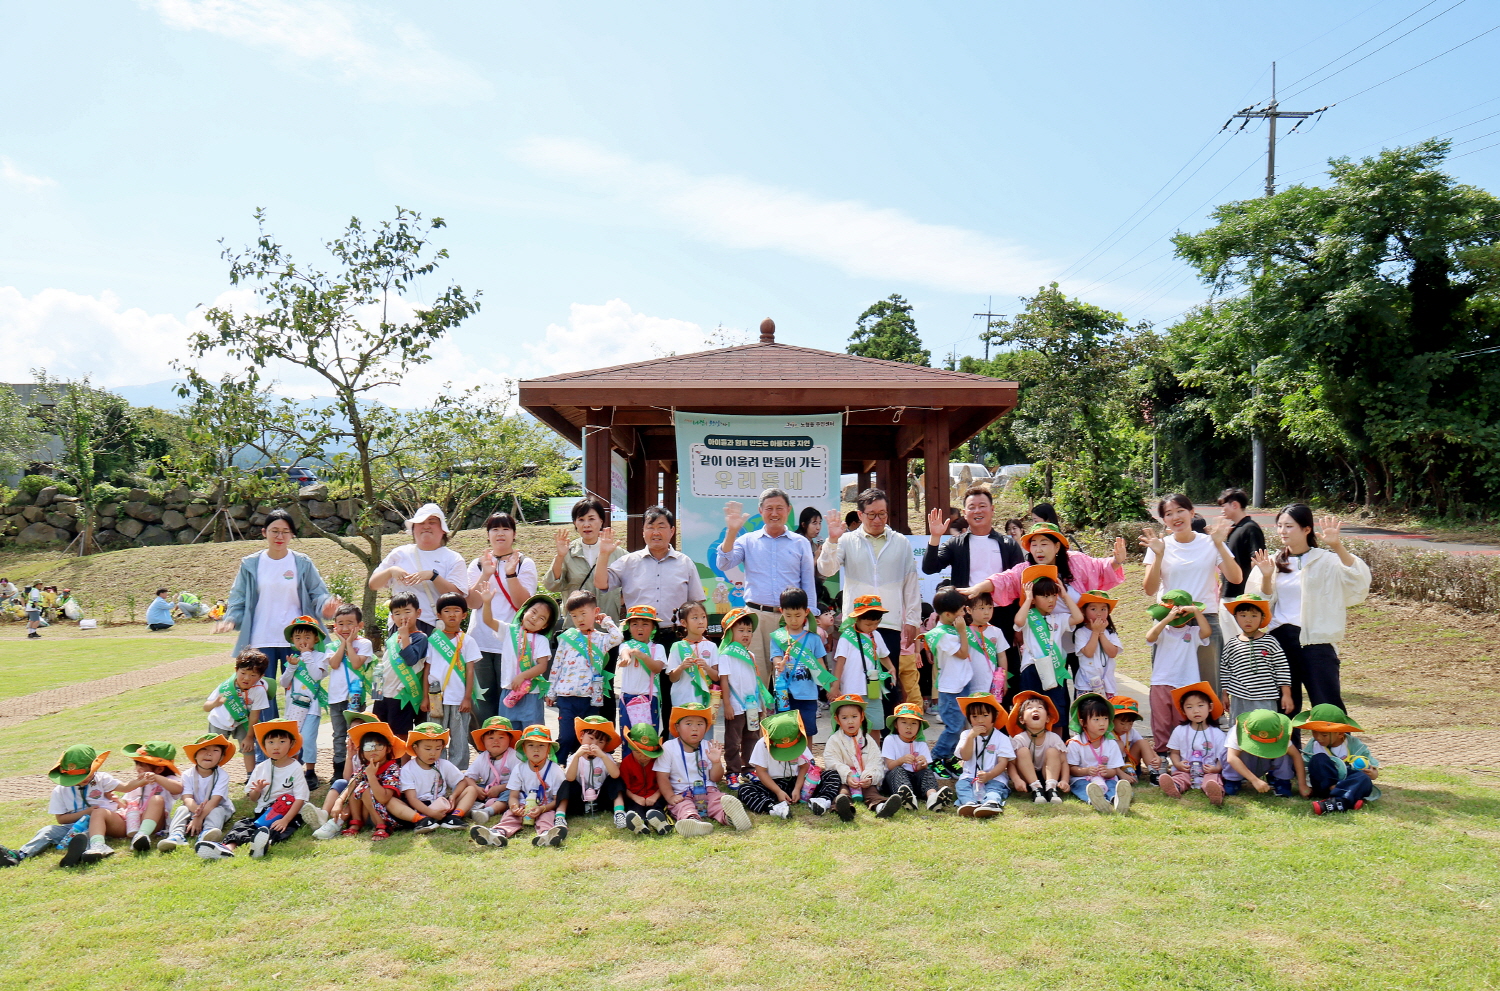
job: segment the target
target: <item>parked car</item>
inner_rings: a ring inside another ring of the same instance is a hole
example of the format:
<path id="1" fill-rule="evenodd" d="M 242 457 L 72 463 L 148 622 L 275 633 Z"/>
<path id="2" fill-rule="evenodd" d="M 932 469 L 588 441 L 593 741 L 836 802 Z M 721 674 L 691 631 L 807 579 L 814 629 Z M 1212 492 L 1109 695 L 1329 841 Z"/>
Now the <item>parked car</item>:
<path id="1" fill-rule="evenodd" d="M 264 466 L 259 471 L 260 477 L 273 478 L 285 476 L 301 488 L 322 481 L 313 469 L 302 466 Z"/>

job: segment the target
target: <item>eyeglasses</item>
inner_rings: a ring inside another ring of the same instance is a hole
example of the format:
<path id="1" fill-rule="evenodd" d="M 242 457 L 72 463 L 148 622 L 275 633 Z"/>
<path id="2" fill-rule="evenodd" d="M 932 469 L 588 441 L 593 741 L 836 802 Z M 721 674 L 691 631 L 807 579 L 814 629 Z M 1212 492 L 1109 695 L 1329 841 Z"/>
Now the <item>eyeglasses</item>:
<path id="1" fill-rule="evenodd" d="M 862 518 L 873 521 L 885 521 L 888 517 L 888 512 L 884 511 L 876 513 L 861 511 L 860 514 Z"/>

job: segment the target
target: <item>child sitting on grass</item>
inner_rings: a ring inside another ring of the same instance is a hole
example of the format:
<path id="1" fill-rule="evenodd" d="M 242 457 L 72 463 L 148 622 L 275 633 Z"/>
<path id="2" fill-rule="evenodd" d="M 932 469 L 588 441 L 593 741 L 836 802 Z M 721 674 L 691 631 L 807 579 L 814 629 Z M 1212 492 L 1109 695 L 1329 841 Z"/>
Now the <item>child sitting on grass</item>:
<path id="1" fill-rule="evenodd" d="M 900 703 L 887 720 L 888 733 L 881 746 L 886 769 L 885 786 L 892 798 L 884 802 L 876 814 L 886 818 L 895 811 L 886 808 L 894 800 L 912 810 L 918 809 L 918 795 L 925 796 L 928 811 L 942 811 L 953 802 L 955 796 L 951 787 L 939 786 L 937 778 L 931 767 L 931 752 L 923 732 L 930 724 L 916 703 Z"/>
<path id="2" fill-rule="evenodd" d="M 122 784 L 113 776 L 99 770 L 111 754 L 108 750 L 101 753 L 86 745 L 73 745 L 66 750 L 46 774 L 55 783 L 47 809 L 56 821 L 44 827 L 26 844 L 14 851 L 0 847 L 0 866 L 13 866 L 54 846 L 66 848 L 59 866 L 70 867 L 85 861 L 94 862 L 113 853 L 105 841 L 106 835 L 125 836 L 126 828 L 115 794 Z"/>
<path id="3" fill-rule="evenodd" d="M 534 846 L 560 847 L 567 835 L 567 827 L 554 822 L 558 794 L 563 784 L 563 770 L 552 758 L 556 748 L 549 727 L 538 724 L 526 728 L 517 740 L 524 760 L 516 766 L 508 783 L 509 796 L 507 811 L 494 827 L 477 825 L 470 828 L 471 839 L 481 846 L 506 847 L 510 838 L 528 826 L 535 828 Z"/>
<path id="4" fill-rule="evenodd" d="M 133 835 L 131 846 L 136 853 L 150 852 L 153 834 L 170 823 L 174 807 L 183 787 L 180 773 L 175 765 L 176 747 L 170 743 L 156 741 L 145 743 L 131 743 L 121 749 L 135 761 L 135 778 L 123 784 L 120 789 L 128 833 Z"/>
<path id="5" fill-rule="evenodd" d="M 158 843 L 157 850 L 168 853 L 192 840 L 218 841 L 222 836 L 223 828 L 233 810 L 233 803 L 229 794 L 229 773 L 224 766 L 235 755 L 235 746 L 221 734 L 207 734 L 182 748 L 193 765 L 181 779 L 180 803 L 171 818 L 168 836 Z"/>
<path id="6" fill-rule="evenodd" d="M 748 830 L 752 825 L 749 815 L 736 797 L 722 794 L 718 786 L 725 774 L 722 744 L 715 742 L 703 744 L 713 713 L 710 707 L 698 703 L 673 707 L 669 719 L 669 730 L 674 738 L 665 744 L 663 757 L 655 765 L 659 789 L 665 798 L 669 812 L 676 821 L 676 833 L 685 836 L 700 836 L 713 832 L 714 823 L 730 825 L 737 830 Z"/>
<path id="7" fill-rule="evenodd" d="M 1303 753 L 1315 814 L 1320 815 L 1354 811 L 1379 798 L 1380 792 L 1373 782 L 1379 777 L 1379 763 L 1365 743 L 1351 734 L 1362 730 L 1337 704 L 1323 703 L 1297 716 L 1292 722 L 1293 727 L 1311 732 L 1312 739 L 1305 744 Z"/>
<path id="8" fill-rule="evenodd" d="M 833 808 L 842 821 L 849 822 L 854 818 L 855 810 L 851 795 L 858 793 L 867 807 L 873 810 L 881 801 L 880 789 L 885 777 L 885 767 L 879 744 L 867 730 L 866 699 L 861 695 L 843 695 L 831 699 L 830 708 L 836 727 L 825 746 L 822 756 L 822 766 L 825 772 L 836 774 L 840 781 L 840 793 L 834 800 Z M 892 814 L 900 808 L 899 799 L 891 809 Z"/>
<path id="9" fill-rule="evenodd" d="M 508 780 L 520 761 L 514 744 L 523 731 L 513 727 L 509 719 L 503 716 L 493 716 L 470 734 L 477 752 L 464 774 L 464 780 L 454 794 L 455 805 L 466 811 L 474 823 L 485 824 L 492 818 L 499 818 L 508 807 Z"/>
<path id="10" fill-rule="evenodd" d="M 359 780 L 363 773 L 363 764 L 357 747 L 351 752 L 347 751 L 343 764 L 346 775 L 331 782 L 321 807 L 316 813 L 323 823 L 312 831 L 313 839 L 324 840 L 333 838 L 341 834 L 350 818 L 354 800 L 349 788 L 350 782 Z M 344 715 L 347 726 L 351 727 L 377 721 L 373 713 L 346 709 Z"/>
<path id="11" fill-rule="evenodd" d="M 1223 608 L 1230 611 L 1240 632 L 1224 642 L 1220 664 L 1220 676 L 1232 720 L 1244 713 L 1257 709 L 1279 710 L 1290 715 L 1293 709 L 1289 663 L 1278 640 L 1265 632 L 1272 612 L 1270 600 L 1248 593 L 1223 602 Z"/>
<path id="12" fill-rule="evenodd" d="M 1109 598 L 1103 591 L 1091 590 L 1078 597 L 1078 605 L 1083 614 L 1083 622 L 1074 635 L 1078 665 L 1078 669 L 1074 679 L 1074 691 L 1079 694 L 1091 692 L 1110 697 L 1116 693 L 1116 660 L 1122 649 L 1112 618 L 1112 611 L 1119 601 Z"/>
<path id="13" fill-rule="evenodd" d="M 1160 759 L 1135 726 L 1142 718 L 1138 701 L 1132 697 L 1116 695 L 1109 698 L 1114 710 L 1113 731 L 1127 762 L 1126 775 L 1134 785 L 1143 777 L 1151 784 L 1158 784 L 1160 775 Z"/>
<path id="14" fill-rule="evenodd" d="M 620 745 L 621 739 L 612 722 L 601 715 L 593 715 L 575 720 L 575 733 L 580 741 L 580 746 L 569 759 L 564 770 L 564 780 L 557 793 L 556 825 L 566 827 L 568 815 L 587 816 L 598 814 L 612 814 L 616 828 L 625 828 L 624 798 L 619 791 L 620 767 L 611 755 Z"/>
<path id="15" fill-rule="evenodd" d="M 1280 797 L 1291 797 L 1294 776 L 1300 795 L 1307 797 L 1311 795 L 1302 754 L 1293 746 L 1291 721 L 1286 715 L 1270 710 L 1253 710 L 1241 715 L 1231 728 L 1225 741 L 1226 767 L 1223 777 L 1226 795 L 1236 795 L 1247 782 L 1259 793 L 1273 792 Z"/>
<path id="16" fill-rule="evenodd" d="M 826 689 L 834 684 L 834 678 L 823 662 L 826 652 L 822 639 L 808 629 L 809 609 L 806 591 L 800 588 L 788 588 L 781 593 L 780 601 L 783 626 L 772 633 L 770 640 L 770 657 L 775 675 L 776 711 L 795 711 L 800 713 L 804 727 L 811 737 L 816 737 L 819 689 Z"/>
<path id="17" fill-rule="evenodd" d="M 1015 696 L 1007 724 L 1015 757 L 1011 765 L 1011 780 L 1014 790 L 1031 793 L 1034 803 L 1061 803 L 1063 793 L 1070 789 L 1065 741 L 1053 730 L 1059 720 L 1059 714 L 1050 696 L 1034 691 L 1022 691 Z"/>
<path id="18" fill-rule="evenodd" d="M 1201 790 L 1213 805 L 1222 805 L 1225 795 L 1222 776 L 1225 758 L 1225 733 L 1218 728 L 1217 722 L 1224 712 L 1222 705 L 1208 682 L 1199 682 L 1172 691 L 1173 704 L 1185 721 L 1173 730 L 1168 742 L 1169 772 L 1160 776 L 1160 787 L 1167 796 L 1176 798 L 1195 788 Z"/>
<path id="19" fill-rule="evenodd" d="M 238 846 L 251 844 L 251 858 L 263 858 L 270 845 L 286 841 L 302 824 L 301 811 L 309 796 L 307 783 L 298 759 L 302 744 L 296 720 L 287 719 L 258 723 L 255 727 L 256 742 L 267 758 L 255 767 L 246 783 L 246 797 L 255 802 L 254 815 L 241 818 L 225 836 L 222 843 L 200 839 L 195 846 L 196 853 L 206 861 L 233 857 Z"/>
<path id="20" fill-rule="evenodd" d="M 467 826 L 462 816 L 456 814 L 453 796 L 463 780 L 463 771 L 441 755 L 450 748 L 449 730 L 436 722 L 425 722 L 415 727 L 407 736 L 406 744 L 413 757 L 401 769 L 401 794 L 403 801 L 418 815 L 412 826 L 413 832 L 426 833 L 440 828 L 461 829 Z M 440 599 L 439 617 L 443 615 Z"/>
<path id="21" fill-rule="evenodd" d="M 1075 700 L 1070 714 L 1079 727 L 1078 734 L 1068 742 L 1067 751 L 1072 793 L 1081 800 L 1087 801 L 1099 812 L 1105 814 L 1128 812 L 1133 796 L 1133 787 L 1120 773 L 1125 764 L 1117 742 L 1110 734 L 1114 709 L 1103 696 L 1096 693 L 1086 693 Z"/>
<path id="22" fill-rule="evenodd" d="M 297 721 L 303 745 L 301 758 L 304 764 L 307 786 L 310 791 L 319 787 L 320 782 L 316 775 L 317 737 L 322 712 L 328 706 L 328 694 L 323 682 L 328 673 L 327 653 L 318 649 L 324 639 L 322 628 L 312 616 L 300 616 L 287 627 L 284 636 L 299 653 L 295 664 L 289 661 L 278 682 L 287 690 L 287 718 Z"/>
<path id="23" fill-rule="evenodd" d="M 830 810 L 840 793 L 841 781 L 836 772 L 821 770 L 811 759 L 808 735 L 798 712 L 784 712 L 769 717 L 761 724 L 762 739 L 757 742 L 750 759 L 756 778 L 741 787 L 738 797 L 748 811 L 789 819 L 793 807 L 805 797 L 814 815 L 821 816 Z"/>
<path id="24" fill-rule="evenodd" d="M 236 656 L 234 675 L 211 692 L 202 707 L 208 714 L 208 733 L 221 734 L 240 747 L 247 775 L 253 772 L 255 765 L 253 746 L 245 746 L 259 717 L 257 713 L 269 707 L 268 696 L 262 681 L 269 664 L 269 658 L 259 650 L 247 648 Z"/>
<path id="25" fill-rule="evenodd" d="M 661 738 L 655 727 L 636 723 L 624 735 L 626 750 L 620 763 L 620 780 L 624 803 L 626 827 L 639 836 L 645 834 L 648 830 L 659 836 L 672 831 L 672 824 L 665 814 L 666 803 L 657 780 L 655 764 L 664 754 Z"/>
<path id="26" fill-rule="evenodd" d="M 957 782 L 958 813 L 966 817 L 989 818 L 1001 813 L 1009 793 L 1006 777 L 1010 761 L 1016 756 L 1011 740 L 1004 730 L 996 729 L 996 719 L 1004 715 L 1004 708 L 994 695 L 988 693 L 959 699 L 959 704 L 969 725 L 960 738 L 957 755 L 963 762 L 962 772 Z"/>
<path id="27" fill-rule="evenodd" d="M 401 759 L 409 754 L 404 743 L 385 722 L 361 722 L 350 730 L 350 748 L 359 754 L 360 775 L 347 790 L 350 819 L 342 832 L 342 836 L 357 836 L 368 821 L 374 826 L 373 839 L 377 841 L 388 839 L 394 829 L 411 827 L 419 816 L 402 798 Z"/>

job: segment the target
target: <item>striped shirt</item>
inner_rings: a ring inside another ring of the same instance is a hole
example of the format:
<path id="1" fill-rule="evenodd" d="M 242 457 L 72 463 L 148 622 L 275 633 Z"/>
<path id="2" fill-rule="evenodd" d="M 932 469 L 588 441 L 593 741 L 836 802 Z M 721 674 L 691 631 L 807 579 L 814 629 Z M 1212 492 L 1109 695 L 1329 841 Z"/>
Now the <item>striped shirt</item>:
<path id="1" fill-rule="evenodd" d="M 1267 633 L 1251 641 L 1240 635 L 1225 641 L 1221 658 L 1220 677 L 1225 691 L 1234 698 L 1242 700 L 1277 700 L 1281 697 L 1280 687 L 1291 684 L 1288 662 L 1278 641 Z"/>

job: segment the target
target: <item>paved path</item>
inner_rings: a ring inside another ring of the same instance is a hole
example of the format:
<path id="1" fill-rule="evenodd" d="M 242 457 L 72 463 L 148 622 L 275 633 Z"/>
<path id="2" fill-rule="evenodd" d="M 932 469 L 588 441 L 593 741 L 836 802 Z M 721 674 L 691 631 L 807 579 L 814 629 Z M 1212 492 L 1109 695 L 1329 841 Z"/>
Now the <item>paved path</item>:
<path id="1" fill-rule="evenodd" d="M 1439 540 L 1427 535 L 1370 526 L 1357 525 L 1346 522 L 1343 531 L 1346 536 L 1361 540 L 1396 543 L 1415 550 L 1434 551 L 1451 554 L 1500 555 L 1500 545 L 1484 544 Z M 1269 536 L 1274 532 L 1276 511 L 1255 511 L 1249 514 Z M 1198 510 L 1210 524 L 1220 517 L 1220 509 L 1214 506 L 1198 506 Z"/>
<path id="2" fill-rule="evenodd" d="M 31 719 L 94 703 L 132 690 L 147 687 L 216 668 L 226 668 L 227 657 L 221 648 L 210 652 L 154 666 L 90 681 L 81 682 L 0 701 L 0 728 L 8 728 Z"/>

